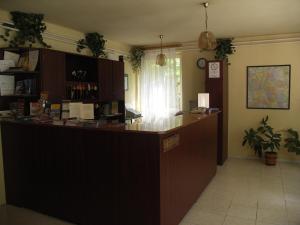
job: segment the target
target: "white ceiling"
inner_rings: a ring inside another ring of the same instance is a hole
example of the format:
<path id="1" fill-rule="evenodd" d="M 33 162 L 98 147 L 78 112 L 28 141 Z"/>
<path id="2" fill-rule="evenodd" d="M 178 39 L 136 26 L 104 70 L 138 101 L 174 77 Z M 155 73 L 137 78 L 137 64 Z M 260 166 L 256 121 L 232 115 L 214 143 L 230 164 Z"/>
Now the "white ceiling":
<path id="1" fill-rule="evenodd" d="M 169 43 L 195 41 L 204 29 L 204 8 L 199 4 L 205 0 L 37 0 L 0 0 L 0 7 L 9 11 L 16 10 L 46 14 L 44 20 L 69 27 L 85 32 L 96 31 L 103 34 L 108 39 L 134 45 L 146 45 L 159 43 L 159 34 L 165 34 L 164 42 Z M 218 37 L 233 37 L 252 36 L 270 34 L 279 34 L 300 32 L 300 0 L 209 0 L 210 4 L 208 10 L 209 21 L 208 25 L 209 29 Z"/>

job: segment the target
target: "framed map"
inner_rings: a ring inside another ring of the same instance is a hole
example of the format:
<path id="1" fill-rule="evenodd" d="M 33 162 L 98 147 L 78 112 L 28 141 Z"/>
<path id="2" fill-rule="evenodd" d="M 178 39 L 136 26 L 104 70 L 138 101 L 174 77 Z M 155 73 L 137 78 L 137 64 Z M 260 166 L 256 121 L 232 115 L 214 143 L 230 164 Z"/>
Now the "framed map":
<path id="1" fill-rule="evenodd" d="M 269 66 L 247 66 L 247 108 L 254 109 L 290 109 L 290 75 L 291 65 L 271 65 Z"/>

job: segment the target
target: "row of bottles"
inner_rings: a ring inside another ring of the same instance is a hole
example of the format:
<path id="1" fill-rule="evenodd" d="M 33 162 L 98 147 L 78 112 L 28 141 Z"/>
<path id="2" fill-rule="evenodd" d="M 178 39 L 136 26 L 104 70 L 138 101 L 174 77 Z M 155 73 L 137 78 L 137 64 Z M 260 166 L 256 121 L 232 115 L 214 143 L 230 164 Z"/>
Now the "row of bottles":
<path id="1" fill-rule="evenodd" d="M 73 82 L 67 85 L 67 98 L 71 100 L 81 100 L 88 99 L 86 100 L 93 99 L 97 99 L 98 93 L 98 88 L 97 84 L 93 83 L 79 82 Z"/>

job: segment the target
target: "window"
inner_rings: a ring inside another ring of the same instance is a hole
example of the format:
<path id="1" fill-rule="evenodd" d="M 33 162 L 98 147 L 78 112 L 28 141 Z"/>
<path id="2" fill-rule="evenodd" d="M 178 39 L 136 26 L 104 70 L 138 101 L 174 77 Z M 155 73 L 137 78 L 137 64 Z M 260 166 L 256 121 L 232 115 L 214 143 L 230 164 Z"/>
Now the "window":
<path id="1" fill-rule="evenodd" d="M 181 57 L 179 56 L 177 56 L 175 60 L 176 66 L 176 96 L 178 107 L 181 111 L 182 109 L 182 74 Z"/>
<path id="2" fill-rule="evenodd" d="M 160 118 L 164 117 L 165 118 L 173 115 L 182 109 L 182 92 L 181 65 L 181 58 L 176 53 L 175 49 L 164 49 L 164 54 L 166 54 L 167 61 L 165 66 L 160 66 L 156 65 L 156 57 L 159 51 L 146 51 L 142 63 L 141 73 L 140 80 L 140 97 L 141 111 L 144 118 L 154 118 L 152 117 Z"/>

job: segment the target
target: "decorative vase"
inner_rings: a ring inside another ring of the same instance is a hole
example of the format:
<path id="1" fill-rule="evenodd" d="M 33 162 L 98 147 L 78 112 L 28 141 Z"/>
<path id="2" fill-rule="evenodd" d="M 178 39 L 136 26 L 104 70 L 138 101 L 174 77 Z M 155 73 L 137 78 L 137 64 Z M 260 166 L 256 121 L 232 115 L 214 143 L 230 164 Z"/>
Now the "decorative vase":
<path id="1" fill-rule="evenodd" d="M 277 162 L 277 153 L 275 152 L 265 152 L 265 164 L 269 166 L 275 166 Z"/>

